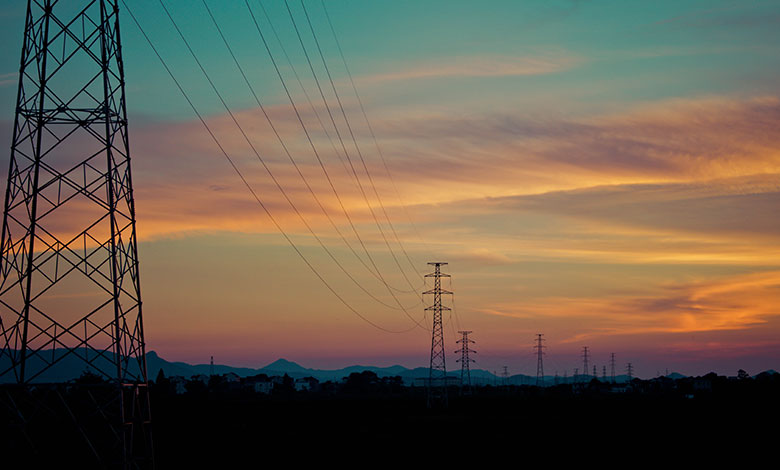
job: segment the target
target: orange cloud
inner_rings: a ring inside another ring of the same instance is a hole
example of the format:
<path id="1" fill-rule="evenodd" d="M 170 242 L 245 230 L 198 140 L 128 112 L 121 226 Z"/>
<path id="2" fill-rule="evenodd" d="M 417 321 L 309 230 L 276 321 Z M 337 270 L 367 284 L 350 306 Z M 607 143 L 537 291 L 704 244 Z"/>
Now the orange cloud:
<path id="1" fill-rule="evenodd" d="M 562 342 L 573 342 L 604 335 L 636 335 L 654 333 L 682 333 L 748 329 L 765 323 L 772 317 L 780 317 L 780 271 L 767 271 L 674 285 L 663 286 L 655 295 L 638 296 L 634 295 L 607 295 L 596 297 L 580 297 L 576 298 L 556 297 L 525 301 L 521 305 L 511 304 L 499 304 L 479 311 L 486 314 L 529 319 L 585 319 L 590 326 L 584 331 L 570 337 Z"/>

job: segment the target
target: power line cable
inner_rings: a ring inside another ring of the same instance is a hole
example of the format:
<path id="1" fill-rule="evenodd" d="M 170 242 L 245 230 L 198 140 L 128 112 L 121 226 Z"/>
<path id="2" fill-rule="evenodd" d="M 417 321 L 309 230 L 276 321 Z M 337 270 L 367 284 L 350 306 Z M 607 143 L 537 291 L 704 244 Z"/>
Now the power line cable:
<path id="1" fill-rule="evenodd" d="M 302 172 L 276 128 L 254 89 L 217 21 L 205 0 L 201 0 L 204 6 L 228 51 L 255 100 L 288 158 L 321 210 L 343 241 L 357 258 L 362 262 L 362 260 L 343 234 L 326 209 Z M 302 120 L 296 108 L 296 113 L 310 144 L 329 183 L 351 225 L 352 222 L 339 196 Z M 335 262 L 349 278 L 356 285 L 365 293 L 374 300 L 388 308 L 406 310 L 398 299 L 394 297 L 399 307 L 388 304 L 378 298 L 357 281 L 334 257 Z M 263 163 L 264 167 L 270 172 L 269 168 Z M 381 281 L 386 284 L 385 280 L 380 276 Z M 275 182 L 278 181 L 271 175 Z M 259 153 L 255 153 L 260 158 Z"/>
<path id="2" fill-rule="evenodd" d="M 415 267 L 399 238 L 392 222 L 389 217 L 364 158 L 352 128 L 330 72 L 314 28 L 304 2 L 304 0 L 300 0 L 301 5 L 313 38 L 338 104 L 350 135 L 365 172 L 385 218 L 392 233 L 410 265 L 412 269 L 418 276 L 422 276 Z"/>
<path id="3" fill-rule="evenodd" d="M 219 91 L 192 48 L 170 12 L 165 5 L 163 0 L 158 1 L 198 66 L 234 123 L 276 186 L 290 205 L 311 234 L 323 249 L 334 262 L 354 283 L 375 300 L 385 305 L 382 301 L 377 298 L 360 285 L 357 281 L 343 266 L 317 235 L 303 216 L 276 178 L 273 173 L 259 153 Z M 413 318 L 391 291 L 389 291 L 408 318 L 419 327 L 424 329 L 426 328 Z M 319 202 L 316 196 L 312 191 L 314 198 Z M 293 160 L 293 164 L 297 167 Z"/>
<path id="4" fill-rule="evenodd" d="M 325 279 L 306 257 L 281 226 L 271 212 L 259 197 L 251 185 L 224 148 L 223 146 L 178 80 L 145 31 L 128 5 L 125 0 L 121 0 L 122 4 L 164 68 L 201 123 L 249 192 L 277 229 L 306 265 L 334 296 L 350 311 L 364 321 L 377 329 L 390 333 L 402 333 L 410 331 L 418 326 L 416 325 L 404 330 L 392 330 L 381 326 L 364 316 L 347 302 Z"/>
<path id="5" fill-rule="evenodd" d="M 373 208 L 370 203 L 362 183 L 361 183 L 345 145 L 342 137 L 334 118 L 315 71 L 309 55 L 288 2 L 289 1 L 285 0 L 285 5 L 294 28 L 302 48 L 318 89 L 327 109 L 330 118 L 351 168 L 357 179 L 363 197 L 384 242 L 407 283 L 413 290 L 417 290 L 412 284 L 399 262 L 385 234 Z M 338 103 L 351 134 L 356 148 L 359 153 L 359 148 L 349 125 L 344 109 L 334 85 L 323 56 L 323 61 Z M 416 274 L 420 275 L 416 270 Z"/>
<path id="6" fill-rule="evenodd" d="M 385 279 L 362 239 L 339 195 L 320 156 L 297 107 L 265 37 L 247 0 L 244 1 L 249 11 L 259 35 L 273 65 L 301 126 L 316 157 L 352 229 L 370 262 L 374 268 L 375 272 L 368 268 L 362 258 L 358 257 L 361 262 L 368 271 L 378 279 L 389 289 L 400 291 L 388 283 Z M 356 251 L 352 250 L 356 257 L 357 255 Z M 404 291 L 408 293 L 418 291 Z M 345 238 L 344 241 L 351 247 Z"/>
<path id="7" fill-rule="evenodd" d="M 359 105 L 362 114 L 381 160 L 386 173 L 391 182 L 395 193 L 407 219 L 412 227 L 418 239 L 425 245 L 429 252 L 432 251 L 429 244 L 424 240 L 409 213 L 392 175 L 390 171 L 385 158 L 367 114 L 362 100 L 356 86 L 339 40 L 329 14 L 324 0 L 321 0 L 323 10 L 344 66 L 351 85 Z"/>
<path id="8" fill-rule="evenodd" d="M 264 16 L 269 25 L 274 36 L 286 60 L 287 64 L 296 80 L 319 125 L 329 142 L 334 153 L 338 158 L 343 167 L 346 174 L 354 183 L 356 188 L 358 187 L 353 175 L 350 172 L 346 162 L 337 148 L 320 115 L 300 77 L 287 51 L 269 14 L 268 13 L 262 0 L 256 1 L 260 6 Z M 254 13 L 246 0 L 245 2 L 254 20 Z M 264 36 L 261 31 L 261 36 Z"/>

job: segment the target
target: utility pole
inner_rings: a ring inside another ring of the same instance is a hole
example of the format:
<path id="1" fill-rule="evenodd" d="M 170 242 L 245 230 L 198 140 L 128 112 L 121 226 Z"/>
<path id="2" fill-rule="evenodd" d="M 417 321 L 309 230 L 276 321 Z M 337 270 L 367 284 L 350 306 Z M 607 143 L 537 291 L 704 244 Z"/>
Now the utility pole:
<path id="1" fill-rule="evenodd" d="M 45 454 L 47 444 L 66 451 L 58 465 L 64 469 L 75 465 L 65 461 L 79 452 L 69 443 L 81 439 L 95 458 L 95 467 L 121 464 L 123 468 L 149 468 L 154 466 L 133 192 L 118 0 L 61 1 L 51 0 L 28 0 L 22 48 L 3 217 L 0 268 L 0 383 L 14 384 L 8 393 L 0 393 L 0 409 L 8 405 L 18 430 L 19 445 L 10 447 L 25 456 Z M 62 364 L 75 362 L 102 380 L 101 384 L 41 384 L 64 370 Z M 67 415 L 73 421 L 73 433 L 60 433 L 62 442 L 48 442 L 52 423 Z M 82 302 L 62 301 L 77 295 Z"/>
<path id="2" fill-rule="evenodd" d="M 434 266 L 434 272 L 425 275 L 426 279 L 431 276 L 434 280 L 434 287 L 422 294 L 433 294 L 433 304 L 424 310 L 433 312 L 433 322 L 427 400 L 427 407 L 447 407 L 448 401 L 447 394 L 446 371 L 444 342 L 442 312 L 451 310 L 450 308 L 442 305 L 441 296 L 452 292 L 441 289 L 441 277 L 452 277 L 441 272 L 441 266 L 449 264 L 445 262 L 429 262 L 428 265 Z"/>
<path id="3" fill-rule="evenodd" d="M 537 334 L 537 341 L 535 347 L 537 354 L 537 367 L 536 382 L 536 386 L 544 387 L 543 353 L 544 354 L 543 350 L 545 347 L 543 344 L 543 334 Z"/>
<path id="4" fill-rule="evenodd" d="M 456 362 L 461 362 L 461 394 L 464 394 L 464 387 L 467 394 L 471 393 L 470 363 L 475 361 L 469 358 L 469 353 L 477 353 L 469 348 L 469 343 L 476 343 L 467 336 L 473 331 L 458 331 L 463 337 L 455 342 L 461 344 L 461 348 L 454 353 L 461 353 L 460 359 L 457 359 Z"/>
<path id="5" fill-rule="evenodd" d="M 616 370 L 615 353 L 611 353 L 610 365 L 611 367 L 611 381 L 613 384 L 616 383 Z"/>
<path id="6" fill-rule="evenodd" d="M 586 376 L 582 379 L 587 382 L 587 376 L 589 372 L 589 349 L 586 345 L 583 349 L 582 357 L 583 359 L 583 375 Z"/>

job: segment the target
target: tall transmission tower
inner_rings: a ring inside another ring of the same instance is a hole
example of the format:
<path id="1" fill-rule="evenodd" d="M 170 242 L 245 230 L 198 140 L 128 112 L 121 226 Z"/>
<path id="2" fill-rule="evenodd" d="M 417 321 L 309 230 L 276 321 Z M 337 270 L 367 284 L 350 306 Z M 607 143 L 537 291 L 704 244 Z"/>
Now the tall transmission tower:
<path id="1" fill-rule="evenodd" d="M 630 383 L 633 377 L 633 366 L 631 362 L 630 361 L 627 365 L 626 370 L 628 378 L 628 382 Z"/>
<path id="2" fill-rule="evenodd" d="M 606 365 L 604 365 L 602 369 L 602 380 L 605 384 L 607 382 L 607 378 Z"/>
<path id="3" fill-rule="evenodd" d="M 582 355 L 584 367 L 583 368 L 583 380 L 587 381 L 587 376 L 589 372 L 589 349 L 586 345 L 584 348 L 583 346 L 583 351 Z"/>
<path id="4" fill-rule="evenodd" d="M 448 402 L 447 392 L 445 355 L 443 329 L 442 312 L 451 310 L 450 308 L 442 305 L 441 298 L 443 294 L 452 294 L 452 292 L 441 289 L 441 277 L 452 277 L 441 272 L 441 266 L 449 264 L 445 262 L 429 262 L 428 265 L 434 266 L 434 272 L 425 275 L 426 279 L 431 276 L 434 280 L 434 287 L 422 294 L 433 294 L 433 304 L 424 310 L 433 312 L 433 323 L 427 401 L 428 408 L 439 405 L 446 407 Z"/>
<path id="5" fill-rule="evenodd" d="M 615 353 L 611 353 L 610 363 L 611 369 L 611 381 L 613 384 L 616 383 L 616 370 Z"/>
<path id="6" fill-rule="evenodd" d="M 461 348 L 454 353 L 461 353 L 460 359 L 456 359 L 456 362 L 461 362 L 461 393 L 464 393 L 464 387 L 466 393 L 471 393 L 470 363 L 475 361 L 469 357 L 469 353 L 477 353 L 469 348 L 469 343 L 476 343 L 467 336 L 473 331 L 458 331 L 463 337 L 455 342 L 461 344 Z"/>
<path id="7" fill-rule="evenodd" d="M 543 357 L 544 353 L 543 351 L 545 347 L 543 344 L 543 334 L 537 334 L 537 339 L 535 347 L 537 354 L 537 367 L 536 382 L 536 386 L 544 386 L 544 380 Z"/>
<path id="8" fill-rule="evenodd" d="M 124 75 L 117 0 L 84 0 L 80 1 L 28 0 L 20 67 L 17 100 L 3 218 L 0 269 L 0 383 L 13 383 L 12 419 L 19 419 L 20 434 L 34 435 L 58 417 L 71 416 L 79 428 L 82 449 L 87 448 L 101 466 L 122 463 L 123 468 L 153 466 L 147 372 L 139 280 L 134 201 L 131 176 Z M 61 381 L 62 365 L 79 363 L 92 377 L 71 387 L 50 382 Z M 70 456 L 78 452 L 78 447 L 68 448 Z"/>

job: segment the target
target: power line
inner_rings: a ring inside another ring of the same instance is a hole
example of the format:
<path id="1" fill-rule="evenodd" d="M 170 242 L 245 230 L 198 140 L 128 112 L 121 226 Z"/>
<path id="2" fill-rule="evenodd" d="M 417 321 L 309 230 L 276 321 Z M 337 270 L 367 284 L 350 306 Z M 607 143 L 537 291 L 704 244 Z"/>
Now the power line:
<path id="1" fill-rule="evenodd" d="M 158 0 L 172 24 L 214 92 L 222 103 L 231 119 L 239 131 L 278 189 L 282 194 L 314 238 L 333 261 L 353 282 L 362 288 L 360 285 L 336 258 L 310 226 L 274 175 L 248 136 L 219 91 L 192 48 L 170 12 L 165 5 L 163 0 Z M 419 327 L 425 329 L 425 327 L 412 317 L 403 307 L 397 299 L 396 300 L 409 319 Z M 362 289 L 367 293 L 366 289 Z"/>
<path id="2" fill-rule="evenodd" d="M 351 85 L 370 134 L 372 138 L 385 170 L 389 178 L 402 208 L 407 218 L 420 241 L 430 250 L 430 248 L 423 239 L 409 214 L 406 206 L 401 197 L 394 179 L 390 171 L 372 126 L 369 120 L 362 100 L 359 94 L 339 40 L 326 7 L 325 1 L 321 0 L 321 5 L 328 23 Z M 408 255 L 399 241 L 399 243 L 410 264 L 415 269 Z"/>
<path id="3" fill-rule="evenodd" d="M 344 159 L 338 150 L 319 113 L 304 85 L 287 51 L 269 14 L 268 13 L 262 0 L 257 0 L 265 18 L 271 28 L 273 34 L 285 58 L 287 63 L 318 122 L 318 123 L 343 167 L 348 177 L 354 179 L 354 177 L 350 172 Z M 254 13 L 249 5 L 248 0 L 244 1 L 262 38 L 264 36 L 254 15 Z M 276 65 L 275 59 L 271 61 Z M 354 186 L 357 188 L 357 181 Z"/>
<path id="4" fill-rule="evenodd" d="M 228 51 L 256 102 L 260 108 L 285 153 L 312 196 L 323 213 L 341 238 L 357 258 L 362 261 L 336 224 L 321 202 L 289 151 L 265 109 L 242 67 L 205 0 L 201 0 L 204 6 Z M 371 298 L 381 304 L 389 308 L 404 310 L 411 320 L 415 321 L 391 291 L 389 291 L 399 307 L 395 307 L 386 303 L 378 298 L 355 279 L 334 256 L 331 256 L 336 263 L 352 282 Z M 322 161 L 296 108 L 296 113 L 312 148 L 326 177 L 344 212 L 354 229 L 352 222 L 338 194 Z M 285 193 L 258 153 L 255 153 L 282 192 Z M 384 279 L 380 277 L 381 282 L 387 284 Z M 300 217 L 304 217 L 296 210 Z M 292 206 L 294 204 L 287 198 Z M 189 52 L 194 53 L 191 48 Z M 182 39 L 186 42 L 182 34 Z"/>
<path id="5" fill-rule="evenodd" d="M 311 71 L 324 102 L 330 118 L 351 168 L 357 180 L 362 195 L 380 233 L 393 259 L 409 286 L 415 289 L 399 262 L 376 215 L 358 175 L 334 118 L 327 100 L 322 89 L 291 9 L 287 0 L 285 0 L 285 5 Z M 367 176 L 382 207 L 376 188 L 359 147 L 342 102 L 336 88 L 315 33 L 303 4 L 307 19 L 314 40 L 339 108 L 346 125 L 356 151 L 362 163 Z M 415 274 L 420 275 L 416 270 Z"/>
<path id="6" fill-rule="evenodd" d="M 252 9 L 247 0 L 245 0 L 245 4 L 252 18 L 260 38 L 267 52 L 278 77 L 282 85 L 286 95 L 306 136 L 308 142 L 327 180 L 352 230 L 374 269 L 372 271 L 365 262 L 355 251 L 351 245 L 346 239 L 338 228 L 334 226 L 336 230 L 352 252 L 369 272 L 387 287 L 396 291 L 407 293 L 417 293 L 417 290 L 410 290 L 408 291 L 399 289 L 392 286 L 385 280 L 373 258 L 367 248 L 344 204 L 332 180 L 328 171 L 325 166 L 315 145 L 308 129 L 292 96 L 279 67 L 262 30 L 259 25 Z M 319 120 L 319 115 L 310 100 L 296 72 L 294 73 L 312 107 Z M 283 146 L 288 158 L 292 159 L 286 147 Z M 285 55 L 292 66 L 290 59 L 285 50 L 284 51 Z M 303 179 L 305 179 L 296 165 L 296 169 Z M 270 24 L 270 20 L 266 12 L 266 16 Z M 325 210 L 320 203 L 321 210 Z M 216 23 L 212 14 L 212 20 Z M 265 118 L 269 119 L 267 113 Z M 310 191 L 312 189 L 307 185 Z M 220 29 L 217 24 L 218 31 Z M 324 125 L 322 130 L 325 130 Z M 341 159 L 340 155 L 336 154 Z M 263 11 L 265 12 L 264 6 Z M 322 125 L 321 119 L 320 124 Z M 224 40 L 224 35 L 222 35 Z M 248 83 L 250 87 L 252 86 Z"/>
<path id="7" fill-rule="evenodd" d="M 325 279 L 322 275 L 305 256 L 282 227 L 267 207 L 258 196 L 254 189 L 232 159 L 194 104 L 189 96 L 153 43 L 127 4 L 125 0 L 121 0 L 122 4 L 164 68 L 201 123 L 217 146 L 224 157 L 252 196 L 280 233 L 310 270 L 341 303 L 351 312 L 367 323 L 380 330 L 390 333 L 404 333 L 416 328 L 417 324 L 407 329 L 401 330 L 393 330 L 383 327 L 368 319 L 348 303 Z"/>

